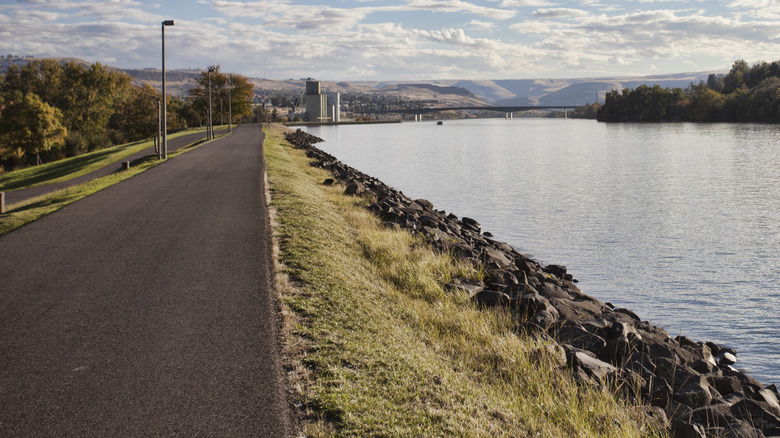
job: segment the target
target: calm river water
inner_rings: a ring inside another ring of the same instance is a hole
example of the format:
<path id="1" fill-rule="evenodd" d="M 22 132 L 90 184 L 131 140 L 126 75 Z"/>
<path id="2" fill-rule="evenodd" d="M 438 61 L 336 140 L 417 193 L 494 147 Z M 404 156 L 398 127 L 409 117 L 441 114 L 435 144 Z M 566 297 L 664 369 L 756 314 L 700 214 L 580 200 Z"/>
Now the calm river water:
<path id="1" fill-rule="evenodd" d="M 626 307 L 675 336 L 681 333 L 695 340 L 709 340 L 738 350 L 738 366 L 765 383 L 780 383 L 780 149 L 780 125 L 606 124 L 581 120 L 532 119 L 445 120 L 443 127 L 430 122 L 361 126 L 311 127 L 305 130 L 326 140 L 318 146 L 344 162 L 379 179 L 414 198 L 427 198 L 439 209 L 477 219 L 488 232 L 541 262 L 565 264 L 585 293 L 620 307 Z"/>

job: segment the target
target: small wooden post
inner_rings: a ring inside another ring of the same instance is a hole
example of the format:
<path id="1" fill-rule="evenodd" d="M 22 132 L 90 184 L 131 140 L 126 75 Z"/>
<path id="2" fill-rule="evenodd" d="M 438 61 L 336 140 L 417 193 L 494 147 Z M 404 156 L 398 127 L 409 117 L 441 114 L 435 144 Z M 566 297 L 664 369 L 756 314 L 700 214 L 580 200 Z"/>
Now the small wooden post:
<path id="1" fill-rule="evenodd" d="M 122 164 L 123 170 L 129 170 L 130 168 L 130 161 L 123 161 Z"/>
<path id="2" fill-rule="evenodd" d="M 0 214 L 4 214 L 6 210 L 5 207 L 5 192 L 0 192 Z"/>

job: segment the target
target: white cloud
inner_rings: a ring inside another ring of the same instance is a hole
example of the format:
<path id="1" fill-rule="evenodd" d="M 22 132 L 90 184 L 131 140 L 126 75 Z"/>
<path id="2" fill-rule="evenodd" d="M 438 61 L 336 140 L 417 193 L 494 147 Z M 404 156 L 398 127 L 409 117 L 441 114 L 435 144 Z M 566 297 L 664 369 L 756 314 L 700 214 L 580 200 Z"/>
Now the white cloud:
<path id="1" fill-rule="evenodd" d="M 739 13 L 743 14 L 748 17 L 765 20 L 780 20 L 780 3 L 776 0 L 736 0 L 729 3 L 728 7 L 733 9 L 740 10 Z"/>
<path id="2" fill-rule="evenodd" d="M 445 29 L 438 31 L 433 31 L 428 34 L 431 41 L 450 43 L 456 45 L 464 45 L 469 46 L 475 44 L 475 40 L 467 36 L 462 29 Z"/>
<path id="3" fill-rule="evenodd" d="M 24 22 L 30 21 L 29 22 L 41 23 L 44 22 L 51 22 L 67 17 L 67 15 L 62 13 L 53 12 L 36 10 L 17 10 L 14 15 L 17 22 L 21 21 Z"/>
<path id="4" fill-rule="evenodd" d="M 500 20 L 511 18 L 515 15 L 516 11 L 494 8 L 490 8 L 459 0 L 409 0 L 406 4 L 391 6 L 369 6 L 353 8 L 340 8 L 328 6 L 310 5 L 295 5 L 283 0 L 277 1 L 265 0 L 245 3 L 241 2 L 220 0 L 213 3 L 214 8 L 229 17 L 238 18 L 255 18 L 263 20 L 266 25 L 310 30 L 330 27 L 347 28 L 351 27 L 362 21 L 367 15 L 394 12 L 425 11 L 433 12 L 468 14 Z"/>
<path id="5" fill-rule="evenodd" d="M 502 0 L 501 7 L 531 7 L 552 6 L 556 5 L 553 2 L 545 0 Z"/>
<path id="6" fill-rule="evenodd" d="M 736 0 L 729 3 L 727 7 L 734 8 L 739 8 L 758 9 L 770 7 L 777 7 L 779 3 L 775 0 Z"/>
<path id="7" fill-rule="evenodd" d="M 115 0 L 105 1 L 83 0 L 79 1 L 61 0 L 20 0 L 17 2 L 26 5 L 20 9 L 26 12 L 32 12 L 31 6 L 35 8 L 34 11 L 41 12 L 48 10 L 64 11 L 58 18 L 66 16 L 71 17 L 83 17 L 90 16 L 99 20 L 124 20 L 131 19 L 140 21 L 155 20 L 159 19 L 159 15 L 149 13 L 144 11 L 140 2 L 131 0 Z"/>
<path id="8" fill-rule="evenodd" d="M 653 10 L 619 15 L 592 15 L 574 18 L 566 22 L 546 22 L 547 30 L 543 20 L 511 25 L 512 29 L 521 34 L 535 34 L 540 40 L 533 45 L 549 53 L 550 65 L 558 64 L 564 68 L 585 68 L 599 62 L 605 65 L 639 65 L 644 60 L 657 64 L 662 62 L 680 65 L 697 58 L 753 58 L 780 48 L 777 43 L 770 42 L 779 35 L 773 23 L 764 21 L 742 21 L 732 18 L 706 15 L 702 13 L 688 14 L 670 10 Z"/>
<path id="9" fill-rule="evenodd" d="M 213 4 L 214 9 L 231 18 L 250 18 L 261 19 L 266 26 L 310 30 L 331 27 L 347 28 L 353 26 L 365 17 L 370 10 L 362 8 L 345 9 L 326 6 L 316 6 L 292 5 L 284 1 L 263 1 L 254 2 L 216 1 Z"/>
<path id="10" fill-rule="evenodd" d="M 490 8 L 459 0 L 410 0 L 405 7 L 414 10 L 418 10 L 455 13 L 467 13 L 501 20 L 512 18 L 517 12 L 504 9 Z"/>
<path id="11" fill-rule="evenodd" d="M 497 26 L 495 22 L 491 22 L 479 20 L 471 20 L 469 23 L 470 26 L 475 29 L 487 31 L 491 31 L 496 30 Z"/>
<path id="12" fill-rule="evenodd" d="M 525 21 L 510 25 L 510 29 L 520 34 L 539 34 L 544 35 L 550 33 L 554 23 L 550 23 L 534 21 Z"/>
<path id="13" fill-rule="evenodd" d="M 653 67 L 660 73 L 732 64 L 734 59 L 775 59 L 780 51 L 780 5 L 773 1 L 759 11 L 745 0 L 731 0 L 732 9 L 711 9 L 706 2 L 680 1 L 680 5 L 700 7 L 704 10 L 674 10 L 669 2 L 661 10 L 637 1 L 607 4 L 599 1 L 497 0 L 484 4 L 473 0 L 406 0 L 390 6 L 378 1 L 361 1 L 358 7 L 347 7 L 354 2 L 326 2 L 302 5 L 298 0 L 219 0 L 188 3 L 203 14 L 178 18 L 164 2 L 69 0 L 33 0 L 0 5 L 0 53 L 79 57 L 89 61 L 111 62 L 120 67 L 159 67 L 160 19 L 176 18 L 176 26 L 166 31 L 166 60 L 171 68 L 201 67 L 220 63 L 224 70 L 260 77 L 265 63 L 268 77 L 316 77 L 324 79 L 411 79 L 452 77 L 461 79 L 612 74 L 649 71 Z"/>
<path id="14" fill-rule="evenodd" d="M 532 15 L 539 18 L 555 18 L 572 17 L 585 16 L 589 14 L 586 11 L 578 9 L 566 8 L 547 8 L 543 9 L 539 9 L 533 12 Z"/>

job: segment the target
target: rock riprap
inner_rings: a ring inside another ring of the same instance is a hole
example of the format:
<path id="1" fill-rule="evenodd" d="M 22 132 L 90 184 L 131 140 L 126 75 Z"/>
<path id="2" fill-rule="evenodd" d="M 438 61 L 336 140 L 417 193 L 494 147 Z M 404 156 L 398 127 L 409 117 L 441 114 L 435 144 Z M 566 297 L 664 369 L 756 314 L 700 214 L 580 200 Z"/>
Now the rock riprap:
<path id="1" fill-rule="evenodd" d="M 583 293 L 563 265 L 543 265 L 518 252 L 508 244 L 492 240 L 476 220 L 437 210 L 429 200 L 410 198 L 380 181 L 346 165 L 312 145 L 323 140 L 297 129 L 285 136 L 296 147 L 305 150 L 313 165 L 330 171 L 334 175 L 325 184 L 343 184 L 345 194 L 369 197 L 373 202 L 369 208 L 386 226 L 405 230 L 422 235 L 434 249 L 483 266 L 485 275 L 482 281 L 465 280 L 446 286 L 470 295 L 479 306 L 501 306 L 512 310 L 519 331 L 537 331 L 554 339 L 566 360 L 560 362 L 585 384 L 618 385 L 624 397 L 648 405 L 648 415 L 655 421 L 664 421 L 674 437 L 780 437 L 780 408 L 777 386 L 766 386 L 735 368 L 737 351 L 708 342 L 696 342 L 682 336 L 670 337 L 663 329 L 643 321 L 632 311 L 604 303 Z"/>

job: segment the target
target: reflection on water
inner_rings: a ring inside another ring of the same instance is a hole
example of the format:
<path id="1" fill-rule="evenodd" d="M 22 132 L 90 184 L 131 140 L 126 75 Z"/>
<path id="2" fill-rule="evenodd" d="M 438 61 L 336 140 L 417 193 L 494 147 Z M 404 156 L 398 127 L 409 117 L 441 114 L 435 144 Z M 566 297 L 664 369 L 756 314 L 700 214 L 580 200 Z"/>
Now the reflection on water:
<path id="1" fill-rule="evenodd" d="M 710 340 L 739 350 L 739 366 L 766 383 L 780 382 L 780 295 L 778 291 L 780 226 L 780 152 L 775 143 L 780 127 L 769 125 L 605 124 L 584 120 L 494 119 L 451 121 L 442 127 L 430 122 L 361 126 L 311 127 L 306 130 L 327 140 L 318 146 L 348 164 L 383 181 L 413 197 L 430 199 L 437 208 L 478 219 L 486 230 L 542 262 L 566 264 L 584 292 L 619 306 L 629 308 L 672 335 L 683 334 L 696 340 Z"/>

